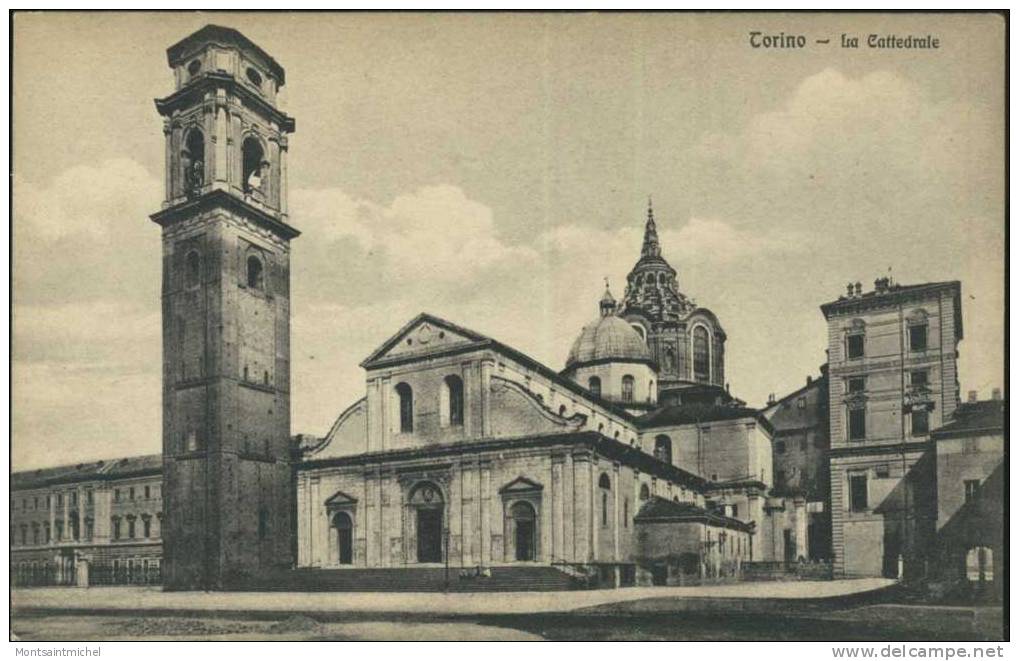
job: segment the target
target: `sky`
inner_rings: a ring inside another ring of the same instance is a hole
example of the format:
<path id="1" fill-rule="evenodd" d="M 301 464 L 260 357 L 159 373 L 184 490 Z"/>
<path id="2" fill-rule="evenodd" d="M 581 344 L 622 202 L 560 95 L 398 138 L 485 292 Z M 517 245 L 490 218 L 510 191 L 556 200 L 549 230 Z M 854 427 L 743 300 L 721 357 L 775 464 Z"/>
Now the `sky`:
<path id="1" fill-rule="evenodd" d="M 826 328 L 819 306 L 844 292 L 845 284 L 890 275 L 901 284 L 961 279 L 965 336 L 960 346 L 960 387 L 987 395 L 1004 382 L 1004 22 L 994 15 L 839 15 L 795 14 L 266 14 L 169 13 L 19 13 L 13 18 L 14 158 L 13 467 L 19 469 L 161 451 L 160 230 L 148 218 L 163 202 L 163 126 L 152 100 L 173 92 L 164 49 L 209 22 L 234 27 L 272 54 L 288 71 L 279 106 L 298 121 L 289 150 L 290 222 L 303 233 L 292 244 L 292 416 L 294 433 L 324 434 L 338 414 L 365 392 L 360 362 L 418 312 L 427 311 L 500 340 L 559 370 L 581 326 L 595 318 L 606 276 L 617 298 L 639 253 L 647 198 L 652 195 L 662 247 L 684 293 L 719 316 L 727 334 L 726 376 L 733 393 L 755 406 L 797 388 L 825 362 Z M 842 34 L 935 34 L 942 48 L 922 51 L 838 48 Z M 810 48 L 754 49 L 749 32 L 804 34 Z"/>

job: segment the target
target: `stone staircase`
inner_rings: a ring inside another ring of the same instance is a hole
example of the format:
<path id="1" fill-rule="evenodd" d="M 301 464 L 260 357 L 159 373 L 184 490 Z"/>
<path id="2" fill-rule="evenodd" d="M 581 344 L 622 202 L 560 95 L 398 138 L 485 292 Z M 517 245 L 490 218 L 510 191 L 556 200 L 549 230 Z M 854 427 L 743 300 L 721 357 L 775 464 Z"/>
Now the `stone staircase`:
<path id="1" fill-rule="evenodd" d="M 414 567 L 405 568 L 298 569 L 264 578 L 246 585 L 241 589 L 308 592 L 330 591 L 343 592 L 443 592 L 446 588 L 444 567 Z M 560 591 L 582 589 L 582 582 L 554 568 L 546 566 L 520 566 L 516 567 L 492 567 L 490 577 L 459 578 L 460 569 L 450 567 L 448 592 L 475 592 Z"/>

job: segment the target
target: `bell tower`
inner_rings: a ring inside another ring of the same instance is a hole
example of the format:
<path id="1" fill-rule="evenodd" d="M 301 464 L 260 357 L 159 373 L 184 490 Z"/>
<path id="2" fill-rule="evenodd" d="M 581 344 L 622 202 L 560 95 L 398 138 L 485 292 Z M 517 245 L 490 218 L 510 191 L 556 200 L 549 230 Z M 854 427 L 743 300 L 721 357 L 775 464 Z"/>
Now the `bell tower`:
<path id="1" fill-rule="evenodd" d="M 276 107 L 276 97 L 285 80 L 284 69 L 268 54 L 236 30 L 210 24 L 167 49 L 168 62 L 174 74 L 175 92 L 154 102 L 165 123 L 165 202 L 150 218 L 162 227 L 164 588 L 169 590 L 221 588 L 293 564 L 293 496 L 290 451 L 290 241 L 300 233 L 288 224 L 286 170 L 287 136 L 295 130 L 294 120 Z"/>

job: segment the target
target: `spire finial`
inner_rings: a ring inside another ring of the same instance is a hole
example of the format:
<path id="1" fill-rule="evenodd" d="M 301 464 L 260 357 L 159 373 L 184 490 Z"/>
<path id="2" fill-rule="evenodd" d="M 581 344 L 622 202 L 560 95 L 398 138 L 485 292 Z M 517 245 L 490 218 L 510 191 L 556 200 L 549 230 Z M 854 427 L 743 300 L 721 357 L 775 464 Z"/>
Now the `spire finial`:
<path id="1" fill-rule="evenodd" d="M 652 201 L 650 194 L 648 200 L 647 218 L 645 228 L 644 239 L 642 249 L 642 257 L 660 257 L 660 248 L 653 214 Z"/>

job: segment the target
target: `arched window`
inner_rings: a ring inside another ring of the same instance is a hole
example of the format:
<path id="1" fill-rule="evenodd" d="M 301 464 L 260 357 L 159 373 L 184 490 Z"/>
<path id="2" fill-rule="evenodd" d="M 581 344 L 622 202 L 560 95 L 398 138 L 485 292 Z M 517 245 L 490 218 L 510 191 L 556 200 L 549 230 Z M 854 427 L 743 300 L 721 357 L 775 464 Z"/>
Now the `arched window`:
<path id="1" fill-rule="evenodd" d="M 650 497 L 650 492 L 649 488 L 647 484 L 642 484 L 640 488 L 639 496 L 642 501 L 648 500 Z"/>
<path id="2" fill-rule="evenodd" d="M 599 487 L 602 491 L 601 504 L 601 513 L 602 525 L 603 527 L 608 525 L 608 496 L 611 489 L 611 484 L 610 479 L 607 474 L 602 473 L 599 478 Z"/>
<path id="3" fill-rule="evenodd" d="M 399 400 L 400 430 L 401 433 L 408 433 L 413 432 L 413 419 L 414 415 L 413 394 L 411 387 L 407 384 L 401 382 L 394 387 Z"/>
<path id="4" fill-rule="evenodd" d="M 456 375 L 447 375 L 444 380 L 442 395 L 443 414 L 444 422 L 450 426 L 462 426 L 464 419 L 464 389 L 462 379 Z"/>
<path id="5" fill-rule="evenodd" d="M 259 290 L 263 289 L 264 281 L 264 269 L 262 261 L 257 255 L 250 255 L 247 260 L 247 276 L 246 280 L 248 288 Z"/>
<path id="6" fill-rule="evenodd" d="M 333 518 L 333 526 L 336 530 L 338 546 L 338 558 L 339 564 L 349 565 L 353 563 L 353 521 L 350 515 L 346 512 L 337 512 Z"/>
<path id="7" fill-rule="evenodd" d="M 205 177 L 204 162 L 205 158 L 204 147 L 204 137 L 201 131 L 197 129 L 191 129 L 185 139 L 185 148 L 181 159 L 182 175 L 185 193 L 190 195 L 196 192 L 204 185 Z"/>
<path id="8" fill-rule="evenodd" d="M 642 340 L 646 341 L 646 333 L 645 329 L 642 324 L 636 323 L 631 323 L 631 327 L 640 335 Z"/>
<path id="9" fill-rule="evenodd" d="M 625 402 L 632 402 L 634 399 L 634 377 L 630 375 L 624 375 L 622 378 L 622 400 Z"/>
<path id="10" fill-rule="evenodd" d="M 601 397 L 601 379 L 596 376 L 591 376 L 588 380 L 588 388 L 591 393 L 597 397 Z"/>
<path id="11" fill-rule="evenodd" d="M 200 283 L 200 275 L 201 267 L 199 254 L 196 250 L 192 250 L 187 253 L 185 271 L 185 283 L 187 287 L 193 287 Z"/>
<path id="12" fill-rule="evenodd" d="M 693 332 L 693 362 L 694 380 L 700 382 L 708 382 L 710 379 L 710 370 L 709 335 L 707 329 L 702 326 L 696 326 Z"/>
<path id="13" fill-rule="evenodd" d="M 672 445 L 670 437 L 664 434 L 656 436 L 653 455 L 661 461 L 671 464 L 672 462 Z"/>
<path id="14" fill-rule="evenodd" d="M 264 158 L 264 151 L 258 139 L 250 136 L 244 140 L 242 147 L 242 178 L 244 192 L 250 194 L 263 192 L 264 178 L 268 164 Z"/>
<path id="15" fill-rule="evenodd" d="M 558 415 L 564 417 L 565 417 L 566 412 L 567 408 L 565 404 L 560 406 L 558 410 Z"/>
<path id="16" fill-rule="evenodd" d="M 986 582 L 993 581 L 993 552 L 989 547 L 973 547 L 967 552 L 966 561 L 966 571 L 968 580 L 976 582 Z"/>

